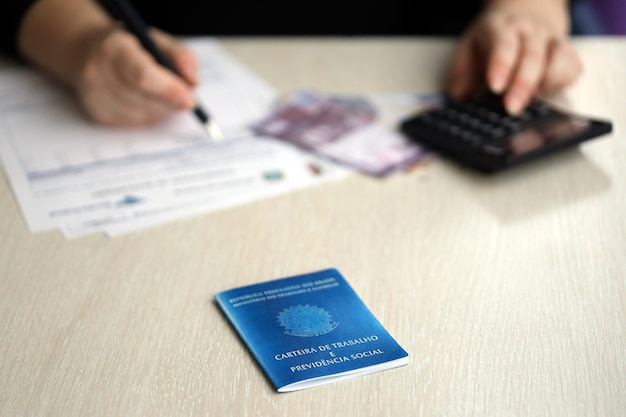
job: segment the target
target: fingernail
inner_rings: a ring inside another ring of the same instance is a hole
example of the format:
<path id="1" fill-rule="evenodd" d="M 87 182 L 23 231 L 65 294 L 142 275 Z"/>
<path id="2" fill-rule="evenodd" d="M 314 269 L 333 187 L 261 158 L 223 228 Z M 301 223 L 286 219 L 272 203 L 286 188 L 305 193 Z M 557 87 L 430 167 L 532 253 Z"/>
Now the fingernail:
<path id="1" fill-rule="evenodd" d="M 500 75 L 496 75 L 491 78 L 491 80 L 490 87 L 493 93 L 498 94 L 502 93 L 504 89 L 506 81 L 505 77 L 504 77 Z"/>
<path id="2" fill-rule="evenodd" d="M 525 103 L 523 99 L 518 95 L 514 94 L 506 98 L 506 105 L 507 111 L 511 114 L 516 115 L 520 113 L 523 109 L 525 105 Z"/>

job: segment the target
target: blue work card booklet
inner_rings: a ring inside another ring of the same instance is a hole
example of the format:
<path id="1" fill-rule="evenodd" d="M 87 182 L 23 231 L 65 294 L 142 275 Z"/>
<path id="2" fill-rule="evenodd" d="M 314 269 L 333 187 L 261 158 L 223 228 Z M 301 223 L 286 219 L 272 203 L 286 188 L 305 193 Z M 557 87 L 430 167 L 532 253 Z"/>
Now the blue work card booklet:
<path id="1" fill-rule="evenodd" d="M 316 272 L 279 279 L 224 291 L 216 295 L 216 301 L 275 387 L 280 392 L 300 390 L 351 377 L 367 374 L 408 364 L 408 354 L 391 336 L 336 269 L 327 269 Z"/>

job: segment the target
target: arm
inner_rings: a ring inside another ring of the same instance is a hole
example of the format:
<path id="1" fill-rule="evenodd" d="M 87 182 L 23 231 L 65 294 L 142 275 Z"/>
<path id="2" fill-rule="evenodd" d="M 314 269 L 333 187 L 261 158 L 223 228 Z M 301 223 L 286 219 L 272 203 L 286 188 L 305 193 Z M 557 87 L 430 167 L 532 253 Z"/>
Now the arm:
<path id="1" fill-rule="evenodd" d="M 195 83 L 196 61 L 192 53 L 166 34 L 155 30 L 153 34 L 155 40 L 188 80 L 182 80 L 156 63 L 133 36 L 118 25 L 92 0 L 38 0 L 27 11 L 18 32 L 18 52 L 28 61 L 71 88 L 76 94 L 90 117 L 101 123 L 117 125 L 139 125 L 154 122 L 174 110 L 191 108 L 195 101 L 189 85 Z"/>
<path id="2" fill-rule="evenodd" d="M 533 96 L 559 90 L 573 83 L 582 72 L 582 65 L 568 38 L 570 26 L 568 0 L 486 0 L 482 13 L 469 26 L 460 41 L 450 71 L 449 87 L 452 96 L 458 98 L 465 96 L 481 83 L 485 83 L 492 91 L 503 94 L 505 106 L 513 114 L 519 113 L 528 103 Z"/>

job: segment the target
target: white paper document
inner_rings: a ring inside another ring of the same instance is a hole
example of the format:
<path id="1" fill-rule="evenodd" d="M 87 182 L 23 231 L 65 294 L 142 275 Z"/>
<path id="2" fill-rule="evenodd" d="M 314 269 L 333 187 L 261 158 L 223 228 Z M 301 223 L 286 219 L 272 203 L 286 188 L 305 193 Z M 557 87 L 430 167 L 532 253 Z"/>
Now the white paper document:
<path id="1" fill-rule="evenodd" d="M 201 84 L 196 93 L 218 122 L 227 139 L 217 143 L 211 142 L 191 112 L 180 112 L 152 127 L 132 129 L 99 126 L 87 120 L 73 99 L 58 86 L 29 69 L 6 68 L 0 71 L 0 151 L 4 168 L 29 229 L 32 233 L 59 228 L 69 237 L 100 231 L 116 235 L 187 216 L 224 208 L 345 176 L 348 171 L 277 140 L 252 136 L 250 125 L 265 114 L 276 96 L 275 90 L 240 64 L 212 39 L 202 39 L 188 42 L 199 58 Z"/>

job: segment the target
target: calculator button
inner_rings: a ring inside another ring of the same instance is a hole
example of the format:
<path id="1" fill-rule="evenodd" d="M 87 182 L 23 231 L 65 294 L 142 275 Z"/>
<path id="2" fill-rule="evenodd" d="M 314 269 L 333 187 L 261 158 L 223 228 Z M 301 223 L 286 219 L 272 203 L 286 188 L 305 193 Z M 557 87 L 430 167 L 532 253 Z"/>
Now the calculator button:
<path id="1" fill-rule="evenodd" d="M 516 120 L 512 120 L 508 121 L 504 124 L 510 133 L 513 133 L 521 130 L 524 128 L 524 124 L 520 121 Z"/>
<path id="2" fill-rule="evenodd" d="M 491 139 L 497 139 L 501 137 L 502 137 L 508 133 L 506 128 L 500 127 L 495 127 L 490 130 L 489 135 Z"/>
<path id="3" fill-rule="evenodd" d="M 449 132 L 450 134 L 455 137 L 461 137 L 459 136 L 463 133 L 463 129 L 457 125 L 452 125 L 451 127 L 450 125 Z"/>
<path id="4" fill-rule="evenodd" d="M 482 122 L 478 119 L 474 117 L 470 117 L 467 122 L 466 124 L 470 127 L 474 129 L 479 129 L 482 124 Z"/>
<path id="5" fill-rule="evenodd" d="M 530 106 L 529 108 L 536 116 L 541 117 L 549 116 L 552 112 L 552 111 L 547 104 L 539 102 L 533 102 Z"/>
<path id="6" fill-rule="evenodd" d="M 465 113 L 459 113 L 459 114 L 457 117 L 458 121 L 463 124 L 468 124 L 472 117 Z"/>
<path id="7" fill-rule="evenodd" d="M 441 131 L 447 131 L 449 127 L 449 123 L 447 121 L 443 120 L 439 120 L 434 123 L 434 127 Z"/>
<path id="8" fill-rule="evenodd" d="M 453 120 L 457 118 L 459 114 L 459 112 L 454 109 L 450 108 L 448 109 L 444 109 L 441 114 L 443 116 L 451 120 Z"/>
<path id="9" fill-rule="evenodd" d="M 477 147 L 481 145 L 482 143 L 480 136 L 468 131 L 463 131 L 459 136 L 460 139 L 465 143 L 472 146 L 473 147 Z"/>
<path id="10" fill-rule="evenodd" d="M 491 111 L 487 113 L 486 117 L 490 122 L 495 123 L 500 123 L 502 119 L 502 116 L 495 112 Z"/>
<path id="11" fill-rule="evenodd" d="M 529 122 L 531 119 L 532 121 L 532 112 L 527 109 L 519 116 L 518 116 L 521 121 L 524 122 Z"/>

